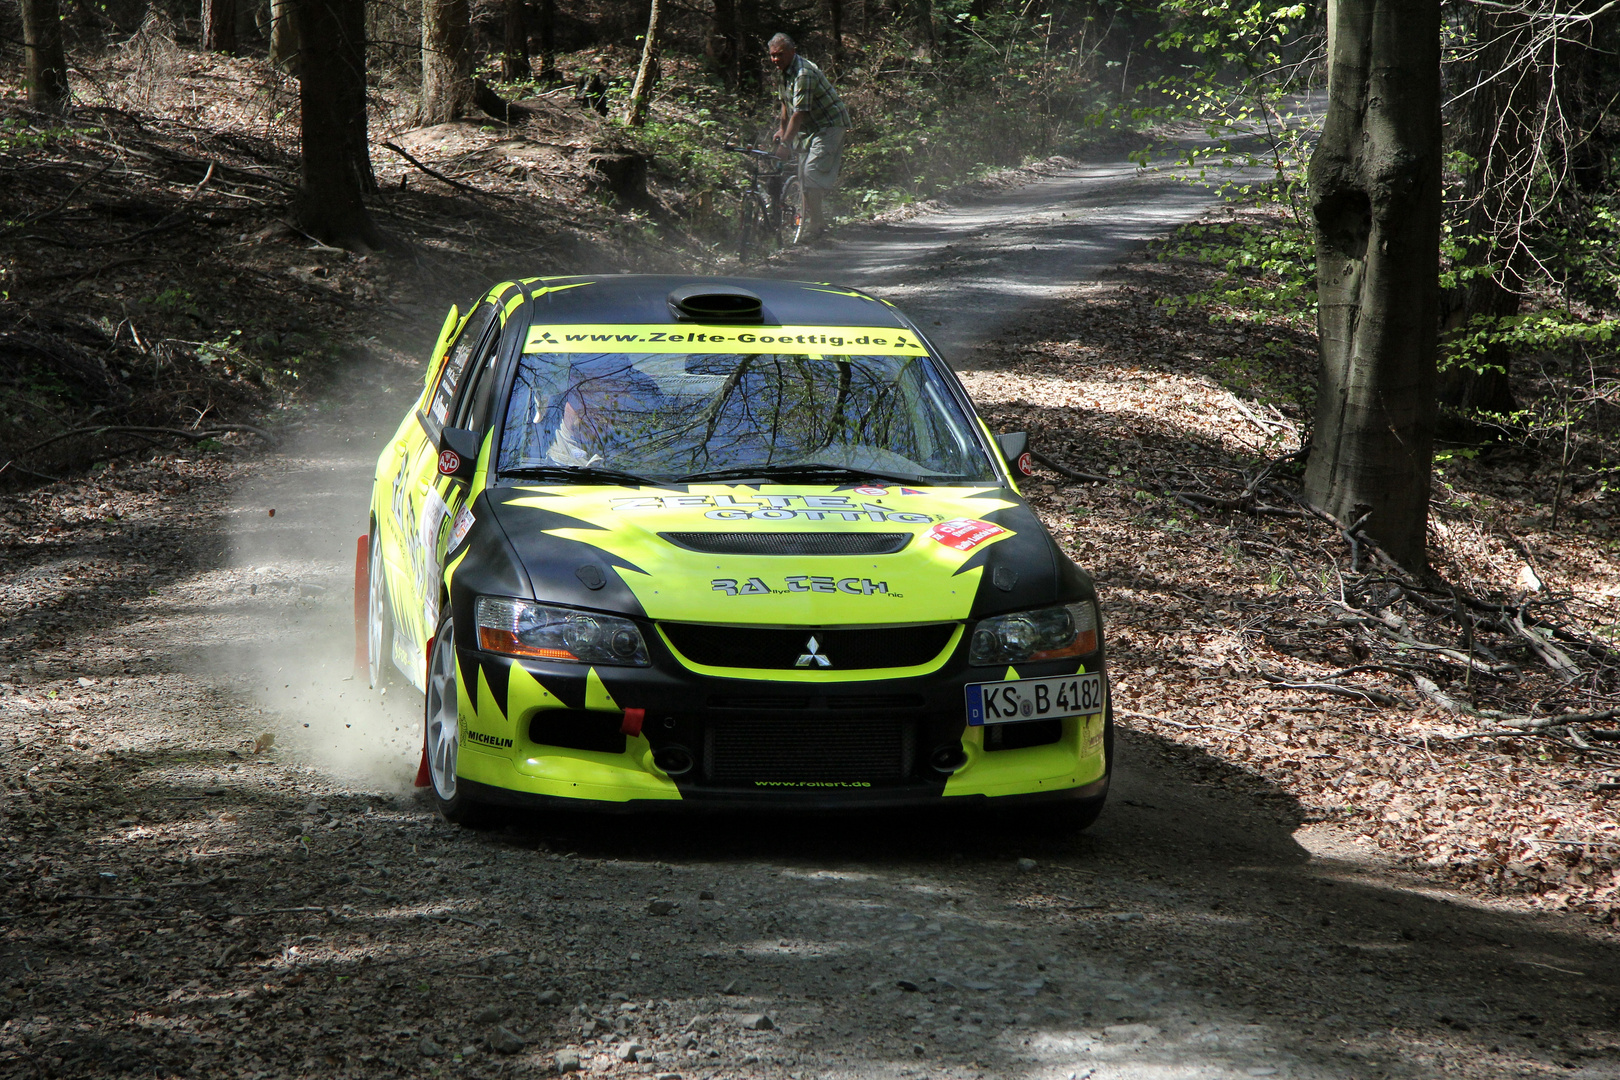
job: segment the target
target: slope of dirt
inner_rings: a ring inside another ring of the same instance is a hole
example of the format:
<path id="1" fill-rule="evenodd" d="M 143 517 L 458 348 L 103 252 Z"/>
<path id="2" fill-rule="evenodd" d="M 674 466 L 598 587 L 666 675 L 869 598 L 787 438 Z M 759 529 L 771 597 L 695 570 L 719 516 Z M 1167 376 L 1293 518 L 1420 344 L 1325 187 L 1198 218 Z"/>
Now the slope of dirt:
<path id="1" fill-rule="evenodd" d="M 75 66 L 77 106 L 66 116 L 42 113 L 11 97 L 0 101 L 0 335 L 0 486 L 30 483 L 138 450 L 201 441 L 264 445 L 247 427 L 274 428 L 312 405 L 332 372 L 368 350 L 386 352 L 435 328 L 450 301 L 463 301 L 501 279 L 542 274 L 702 265 L 712 256 L 689 232 L 688 193 L 654 168 L 634 192 L 616 194 L 600 164 L 617 153 L 618 137 L 564 92 L 531 99 L 511 126 L 477 119 L 424 129 L 411 128 L 406 96 L 396 88 L 377 87 L 370 122 L 378 192 L 368 204 L 397 250 L 359 254 L 326 247 L 296 229 L 289 211 L 298 185 L 297 84 L 262 60 L 193 53 L 177 47 L 160 19 L 125 44 Z"/>

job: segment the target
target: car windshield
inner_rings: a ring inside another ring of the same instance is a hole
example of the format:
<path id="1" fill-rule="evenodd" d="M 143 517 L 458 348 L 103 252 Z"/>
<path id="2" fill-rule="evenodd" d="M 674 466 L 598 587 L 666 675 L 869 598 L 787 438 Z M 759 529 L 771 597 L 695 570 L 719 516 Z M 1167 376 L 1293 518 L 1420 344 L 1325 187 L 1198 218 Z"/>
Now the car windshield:
<path id="1" fill-rule="evenodd" d="M 498 467 L 502 473 L 551 472 L 561 467 L 613 471 L 661 480 L 747 479 L 755 469 L 763 476 L 847 471 L 928 484 L 996 482 L 991 462 L 972 435 L 971 423 L 925 355 L 813 355 L 758 353 L 535 353 L 523 355 L 508 402 Z"/>

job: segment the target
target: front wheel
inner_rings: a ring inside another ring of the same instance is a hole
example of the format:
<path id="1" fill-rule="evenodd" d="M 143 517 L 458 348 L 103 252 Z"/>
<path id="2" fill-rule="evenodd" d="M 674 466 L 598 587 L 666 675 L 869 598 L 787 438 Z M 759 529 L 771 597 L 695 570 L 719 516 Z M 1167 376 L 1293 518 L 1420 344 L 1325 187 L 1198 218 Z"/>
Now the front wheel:
<path id="1" fill-rule="evenodd" d="M 449 822 L 471 826 L 487 821 L 490 808 L 468 798 L 458 780 L 457 771 L 459 740 L 457 673 L 454 623 L 448 611 L 441 620 L 430 649 L 425 700 L 425 745 L 430 782 L 440 814 Z"/>
<path id="2" fill-rule="evenodd" d="M 804 190 L 800 180 L 796 175 L 785 179 L 782 188 L 780 201 L 782 242 L 787 245 L 797 245 L 805 235 L 805 221 Z"/>

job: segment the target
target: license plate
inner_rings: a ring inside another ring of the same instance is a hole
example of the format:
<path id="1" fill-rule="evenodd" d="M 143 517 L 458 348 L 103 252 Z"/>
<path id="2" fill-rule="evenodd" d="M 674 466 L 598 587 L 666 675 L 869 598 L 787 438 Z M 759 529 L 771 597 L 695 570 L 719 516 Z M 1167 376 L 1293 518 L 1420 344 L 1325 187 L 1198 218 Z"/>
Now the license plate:
<path id="1" fill-rule="evenodd" d="M 1097 714 L 1104 710 L 1103 678 L 1100 672 L 1076 675 L 1024 680 L 971 684 L 965 687 L 969 726 L 977 726 L 1040 719 Z"/>

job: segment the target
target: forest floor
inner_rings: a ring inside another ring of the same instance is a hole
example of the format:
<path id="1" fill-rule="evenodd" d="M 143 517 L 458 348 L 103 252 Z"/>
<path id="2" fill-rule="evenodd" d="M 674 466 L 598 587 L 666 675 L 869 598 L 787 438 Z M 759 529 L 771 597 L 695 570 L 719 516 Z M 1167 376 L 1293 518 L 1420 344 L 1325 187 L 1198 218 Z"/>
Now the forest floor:
<path id="1" fill-rule="evenodd" d="M 1302 417 L 1276 389 L 1309 378 L 1312 344 L 1285 324 L 1232 329 L 1158 303 L 1207 289 L 1214 270 L 1140 253 L 1092 281 L 1021 296 L 953 358 L 992 426 L 1032 431 L 1038 448 L 1088 481 L 1043 474 L 1026 491 L 1062 544 L 1100 580 L 1120 719 L 1116 784 L 1103 819 L 1077 838 L 1038 841 L 973 816 L 675 820 L 518 817 L 489 832 L 450 828 L 412 788 L 421 706 L 408 692 L 377 699 L 352 677 L 352 555 L 370 464 L 409 399 L 448 281 L 470 293 L 483 240 L 518 258 L 520 243 L 464 191 L 420 195 L 423 227 L 454 213 L 483 239 L 445 236 L 446 254 L 408 261 L 316 251 L 264 211 L 232 210 L 205 165 L 169 165 L 165 202 L 128 230 L 165 228 L 163 268 L 47 230 L 90 228 L 42 196 L 29 229 L 0 237 L 15 284 L 8 333 L 33 333 L 80 302 L 108 321 L 105 339 L 156 368 L 152 393 L 225 386 L 198 341 L 229 333 L 234 317 L 301 320 L 326 365 L 321 391 L 276 397 L 274 379 L 247 380 L 219 415 L 274 435 L 274 453 L 237 428 L 177 452 L 96 447 L 98 466 L 0 499 L 0 1075 L 28 1076 L 499 1077 L 571 1071 L 681 1077 L 1508 1077 L 1620 1078 L 1619 755 L 1595 736 L 1614 722 L 1517 731 L 1442 704 L 1529 719 L 1614 708 L 1609 640 L 1620 594 L 1612 495 L 1596 484 L 1556 501 L 1548 459 L 1503 443 L 1444 462 L 1437 477 L 1431 580 L 1357 558 L 1341 533 L 1286 499 Z M 936 284 L 919 311 L 984 278 L 989 263 L 1040 263 L 1001 226 L 896 256 L 895 278 Z M 1442 579 L 1517 613 L 1532 642 L 1481 608 L 1466 641 Z M 849 232 L 831 257 L 881 256 L 891 226 Z M 622 240 L 599 259 L 616 267 L 668 265 Z M 64 251 L 60 272 L 13 245 L 36 233 Z M 34 146 L 86 153 L 122 119 L 109 114 L 106 131 Z M 1033 184 L 998 196 L 1043 215 Z M 63 194 L 106 161 L 64 172 Z"/>

